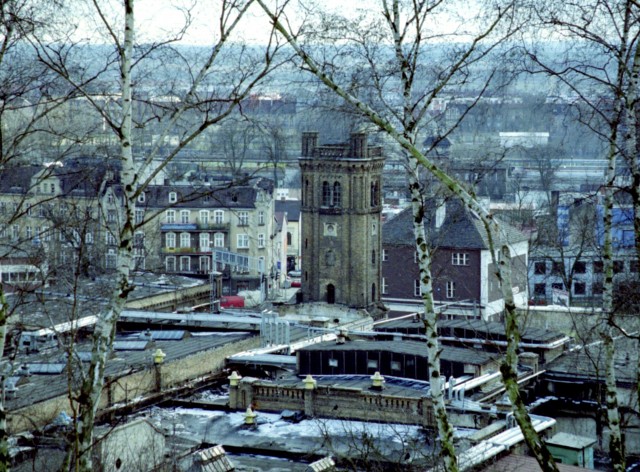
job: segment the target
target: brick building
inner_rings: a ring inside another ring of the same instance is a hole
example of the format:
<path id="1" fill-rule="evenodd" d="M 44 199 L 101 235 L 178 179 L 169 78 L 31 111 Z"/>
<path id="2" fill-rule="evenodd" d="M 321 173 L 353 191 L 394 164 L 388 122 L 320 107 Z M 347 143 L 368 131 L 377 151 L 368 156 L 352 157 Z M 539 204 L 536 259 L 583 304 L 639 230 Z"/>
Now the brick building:
<path id="1" fill-rule="evenodd" d="M 439 313 L 480 317 L 487 319 L 498 314 L 505 308 L 501 290 L 495 275 L 486 232 L 480 218 L 456 202 L 448 202 L 439 206 L 433 205 L 425 217 L 425 226 L 427 237 L 432 249 L 432 272 L 434 297 Z M 382 226 L 382 298 L 388 307 L 401 311 L 414 311 L 421 306 L 421 297 L 411 207 L 387 222 Z M 515 300 L 518 305 L 527 305 L 527 264 L 528 242 L 526 236 L 508 225 L 502 225 L 512 253 L 512 277 Z"/>

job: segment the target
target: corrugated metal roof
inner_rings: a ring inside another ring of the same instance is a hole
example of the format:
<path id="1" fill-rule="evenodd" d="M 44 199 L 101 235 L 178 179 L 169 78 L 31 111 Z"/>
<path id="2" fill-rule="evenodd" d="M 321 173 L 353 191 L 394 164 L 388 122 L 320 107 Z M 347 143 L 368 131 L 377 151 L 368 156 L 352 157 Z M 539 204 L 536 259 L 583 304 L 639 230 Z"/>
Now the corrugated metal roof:
<path id="1" fill-rule="evenodd" d="M 75 356 L 83 362 L 89 362 L 91 361 L 92 353 L 88 351 L 77 351 L 75 352 L 74 353 L 74 357 Z"/>
<path id="2" fill-rule="evenodd" d="M 132 350 L 141 351 L 146 349 L 149 343 L 149 342 L 145 340 L 143 341 L 115 341 L 113 345 L 114 350 L 118 351 L 125 350 Z"/>
<path id="3" fill-rule="evenodd" d="M 380 351 L 386 351 L 398 354 L 409 354 L 427 357 L 428 353 L 426 344 L 425 342 L 405 341 L 380 341 L 356 340 L 342 344 L 338 344 L 331 342 L 320 343 L 302 348 L 298 350 L 299 352 L 315 350 L 316 351 L 371 351 L 375 350 Z M 474 349 L 469 349 L 446 346 L 441 346 L 441 360 L 459 362 L 474 365 L 485 365 L 495 360 L 494 356 L 490 353 Z"/>
<path id="4" fill-rule="evenodd" d="M 63 372 L 66 366 L 66 363 L 39 363 L 35 364 L 28 364 L 30 374 L 58 374 Z"/>
<path id="5" fill-rule="evenodd" d="M 186 331 L 184 330 L 165 330 L 157 331 L 159 330 L 154 330 L 150 332 L 153 340 L 180 340 L 185 337 Z"/>

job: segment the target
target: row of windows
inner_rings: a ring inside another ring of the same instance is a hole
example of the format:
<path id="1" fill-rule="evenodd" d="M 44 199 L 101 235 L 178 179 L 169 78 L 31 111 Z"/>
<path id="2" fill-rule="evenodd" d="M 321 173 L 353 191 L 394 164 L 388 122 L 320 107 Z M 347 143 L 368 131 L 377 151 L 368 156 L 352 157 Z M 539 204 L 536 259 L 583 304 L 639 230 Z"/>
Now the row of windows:
<path id="1" fill-rule="evenodd" d="M 27 226 L 23 228 L 26 240 L 37 238 L 41 241 L 48 242 L 55 239 L 61 243 L 66 243 L 78 246 L 83 242 L 86 244 L 93 244 L 95 239 L 92 231 L 85 232 L 82 236 L 77 230 L 50 230 L 50 228 L 45 226 L 41 227 L 35 227 Z M 21 237 L 21 225 L 13 225 L 11 228 L 11 240 L 19 240 Z M 105 234 L 105 243 L 108 245 L 117 245 L 117 236 L 108 230 Z M 139 231 L 134 234 L 134 245 L 139 247 L 144 245 L 144 233 Z M 6 239 L 9 233 L 6 226 L 0 230 L 0 239 Z"/>
<path id="2" fill-rule="evenodd" d="M 178 258 L 174 256 L 168 256 L 165 260 L 165 268 L 167 272 L 191 272 L 192 268 L 191 257 L 187 256 L 182 256 Z M 209 272 L 210 268 L 211 260 L 211 256 L 201 256 L 198 260 L 198 270 L 205 272 Z"/>
<path id="3" fill-rule="evenodd" d="M 539 261 L 534 263 L 534 274 L 539 275 L 545 275 L 549 273 L 552 275 L 559 275 L 563 273 L 565 269 L 564 263 L 561 261 L 551 261 L 550 268 L 550 272 L 548 272 L 549 268 L 547 261 Z M 586 261 L 576 261 L 573 265 L 573 273 L 578 274 L 586 274 L 588 266 Z M 621 260 L 613 260 L 613 270 L 614 274 L 622 273 L 625 269 L 625 261 Z M 604 267 L 603 261 L 594 261 L 592 264 L 592 269 L 593 273 L 603 273 Z M 634 260 L 629 261 L 629 272 L 634 273 L 640 272 L 640 265 L 638 261 Z"/>
<path id="4" fill-rule="evenodd" d="M 198 218 L 197 222 L 201 224 L 221 224 L 225 223 L 225 215 L 223 210 L 214 210 L 212 213 L 208 210 L 200 210 L 198 214 Z M 179 221 L 176 220 L 177 212 L 171 209 L 166 211 L 165 218 L 165 222 L 168 224 L 180 223 L 181 224 L 187 224 L 191 223 L 191 210 L 179 210 Z M 249 226 L 249 212 L 245 211 L 237 211 L 238 225 L 241 226 Z M 265 211 L 259 211 L 257 215 L 259 225 L 265 225 Z M 136 222 L 141 223 L 144 213 L 141 209 L 140 220 L 138 222 L 138 213 L 136 213 Z"/>
<path id="5" fill-rule="evenodd" d="M 180 248 L 190 248 L 192 244 L 191 233 L 185 232 L 177 234 L 172 232 L 165 233 L 165 246 L 168 248 L 175 248 L 178 240 Z M 211 237 L 209 233 L 200 233 L 198 237 L 199 247 L 203 250 L 208 250 L 211 246 Z M 244 249 L 250 248 L 250 239 L 248 234 L 237 234 L 237 247 Z M 225 247 L 225 233 L 213 233 L 213 247 L 217 248 L 221 248 Z M 258 248 L 264 248 L 266 244 L 266 237 L 264 233 L 260 233 L 257 237 Z"/>
<path id="6" fill-rule="evenodd" d="M 573 295 L 587 295 L 587 287 L 586 283 L 582 282 L 575 281 L 573 284 Z M 546 297 L 547 293 L 547 287 L 545 283 L 535 283 L 534 286 L 534 296 L 539 297 Z M 592 286 L 592 293 L 595 295 L 599 295 L 603 293 L 602 283 L 593 283 Z M 564 283 L 551 283 L 551 289 L 564 290 Z"/>
<path id="7" fill-rule="evenodd" d="M 165 259 L 165 268 L 167 272 L 190 272 L 193 270 L 198 270 L 202 272 L 209 272 L 211 268 L 211 256 L 199 256 L 197 260 L 189 256 L 182 256 L 178 257 L 174 256 L 167 256 Z M 258 265 L 260 267 L 264 267 L 264 258 L 260 258 Z M 192 264 L 194 261 L 196 265 Z"/>
<path id="8" fill-rule="evenodd" d="M 456 292 L 456 285 L 454 281 L 446 281 L 446 298 L 451 299 L 455 298 Z M 422 295 L 420 285 L 420 281 L 416 279 L 414 281 L 414 296 L 419 297 Z M 381 293 L 384 295 L 388 294 L 388 284 L 387 279 L 383 277 L 381 282 Z"/>
<path id="9" fill-rule="evenodd" d="M 322 201 L 321 206 L 326 207 L 340 207 L 342 204 L 342 195 L 340 182 L 336 181 L 332 183 L 327 181 L 323 181 L 322 186 Z M 370 205 L 373 207 L 379 206 L 380 202 L 380 186 L 378 182 L 372 182 L 370 189 Z M 307 179 L 306 183 L 307 187 L 309 183 Z"/>
<path id="10" fill-rule="evenodd" d="M 468 253 L 451 253 L 451 261 L 452 265 L 461 266 L 468 266 L 470 263 L 470 257 Z M 382 262 L 388 261 L 388 252 L 386 249 L 382 249 L 381 258 Z M 414 263 L 418 263 L 418 253 L 414 251 Z"/>
<path id="11" fill-rule="evenodd" d="M 398 371 L 402 371 L 402 366 L 401 362 L 397 361 L 390 361 L 390 366 L 391 370 Z M 328 358 L 327 363 L 328 367 L 332 367 L 336 368 L 339 367 L 339 359 L 333 358 Z M 378 360 L 371 359 L 367 361 L 367 369 L 378 369 Z M 411 359 L 407 359 L 407 366 L 412 366 L 414 361 Z"/>
<path id="12" fill-rule="evenodd" d="M 24 211 L 27 216 L 32 217 L 45 218 L 49 217 L 54 213 L 68 216 L 72 215 L 78 218 L 96 219 L 97 214 L 95 208 L 90 206 L 84 207 L 80 206 L 54 205 L 50 203 L 31 203 L 25 202 L 22 207 L 21 211 Z M 0 214 L 16 214 L 20 207 L 18 203 L 14 202 L 9 203 L 4 201 L 0 203 Z M 110 221 L 114 221 L 118 213 L 115 209 L 107 210 L 107 217 Z"/>

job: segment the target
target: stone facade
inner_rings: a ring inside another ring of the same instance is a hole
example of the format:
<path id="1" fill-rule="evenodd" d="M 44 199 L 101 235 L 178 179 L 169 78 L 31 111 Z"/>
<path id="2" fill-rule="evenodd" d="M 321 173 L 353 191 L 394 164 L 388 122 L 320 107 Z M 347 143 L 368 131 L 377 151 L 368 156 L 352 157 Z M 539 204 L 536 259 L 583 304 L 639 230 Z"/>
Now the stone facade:
<path id="1" fill-rule="evenodd" d="M 342 304 L 350 307 L 365 308 L 378 304 L 380 300 L 381 203 L 380 190 L 384 160 L 381 147 L 368 147 L 366 134 L 354 133 L 347 144 L 318 146 L 318 133 L 304 133 L 302 140 L 302 156 L 299 161 L 302 177 L 302 292 L 304 302 L 322 302 Z"/>
<path id="2" fill-rule="evenodd" d="M 389 423 L 416 424 L 426 427 L 434 427 L 435 423 L 431 401 L 426 393 L 422 396 L 387 392 L 383 390 L 377 391 L 371 389 L 333 385 L 316 385 L 312 388 L 306 387 L 302 381 L 287 385 L 274 383 L 253 378 L 243 378 L 238 386 L 230 386 L 230 409 L 235 410 L 244 410 L 250 407 L 258 411 L 273 412 L 280 412 L 284 410 L 302 411 L 309 417 L 339 418 Z"/>

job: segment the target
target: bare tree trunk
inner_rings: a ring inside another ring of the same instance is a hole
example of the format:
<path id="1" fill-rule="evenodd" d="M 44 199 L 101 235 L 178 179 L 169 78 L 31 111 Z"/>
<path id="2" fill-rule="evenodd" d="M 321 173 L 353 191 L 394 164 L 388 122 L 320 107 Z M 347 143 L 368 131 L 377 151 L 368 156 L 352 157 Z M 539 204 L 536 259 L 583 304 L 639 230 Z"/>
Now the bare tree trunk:
<path id="1" fill-rule="evenodd" d="M 505 387 L 512 401 L 515 416 L 522 430 L 525 440 L 543 471 L 557 471 L 557 467 L 551 455 L 535 430 L 520 396 L 515 378 L 517 369 L 517 329 L 517 315 L 511 286 L 510 253 L 507 242 L 502 240 L 497 222 L 462 185 L 443 171 L 416 148 L 414 144 L 407 138 L 407 130 L 398 131 L 393 125 L 370 107 L 338 85 L 330 76 L 323 72 L 314 60 L 299 44 L 293 36 L 279 20 L 278 16 L 265 4 L 264 0 L 257 0 L 278 30 L 287 40 L 305 64 L 306 68 L 318 78 L 330 89 L 352 106 L 393 139 L 408 152 L 410 160 L 415 160 L 415 168 L 421 166 L 425 168 L 470 209 L 478 214 L 488 231 L 490 250 L 495 263 L 497 247 L 503 255 L 499 264 L 494 263 L 498 278 L 503 284 L 502 289 L 505 303 L 507 338 L 512 355 L 502 365 Z M 421 277 L 427 276 L 421 266 Z"/>
<path id="2" fill-rule="evenodd" d="M 4 390 L 4 384 L 0 398 L 0 472 L 10 471 L 11 465 L 11 458 L 9 452 L 7 421 L 7 415 L 5 405 Z M 2 283 L 0 283 L 0 357 L 3 355 L 6 341 L 8 317 L 9 313 L 9 308 L 7 304 Z M 0 381 L 4 382 L 4 377 L 0 377 Z"/>
<path id="3" fill-rule="evenodd" d="M 416 161 L 412 160 L 408 165 L 409 186 L 411 194 L 412 211 L 414 219 L 413 227 L 418 259 L 420 279 L 420 287 L 424 310 L 421 317 L 425 329 L 428 357 L 430 391 L 441 449 L 440 453 L 443 459 L 445 471 L 458 471 L 457 459 L 453 439 L 453 428 L 448 418 L 444 396 L 444 379 L 441 372 L 440 351 L 437 329 L 437 316 L 435 312 L 431 271 L 431 252 L 425 230 L 424 214 L 426 210 L 419 182 Z"/>
<path id="4" fill-rule="evenodd" d="M 616 170 L 618 122 L 611 129 L 611 141 L 609 146 L 608 165 L 606 179 L 604 203 L 604 234 L 603 257 L 603 269 L 604 275 L 602 317 L 600 321 L 600 333 L 605 349 L 605 375 L 607 422 L 610 432 L 609 451 L 614 471 L 623 472 L 626 467 L 621 434 L 617 392 L 617 385 L 615 369 L 614 321 L 613 296 L 614 285 L 613 280 L 613 254 L 612 231 L 612 218 L 614 200 L 613 189 L 616 174 Z M 615 113 L 620 117 L 622 97 L 616 97 Z"/>
<path id="5" fill-rule="evenodd" d="M 120 144 L 121 178 L 124 195 L 124 207 L 122 228 L 120 232 L 116 281 L 108 311 L 99 314 L 92 336 L 92 355 L 87 374 L 84 379 L 78 397 L 78 416 L 75 423 L 77 436 L 77 451 L 68 451 L 75 454 L 76 470 L 82 472 L 93 470 L 92 454 L 94 423 L 104 384 L 104 372 L 107 360 L 112 350 L 116 331 L 116 322 L 126 302 L 129 293 L 132 289 L 129 279 L 132 256 L 134 219 L 135 171 L 132 152 L 132 106 L 131 63 L 133 52 L 134 30 L 134 0 L 124 0 L 125 15 L 124 41 L 120 56 L 120 66 L 122 94 L 122 120 L 120 130 Z"/>

